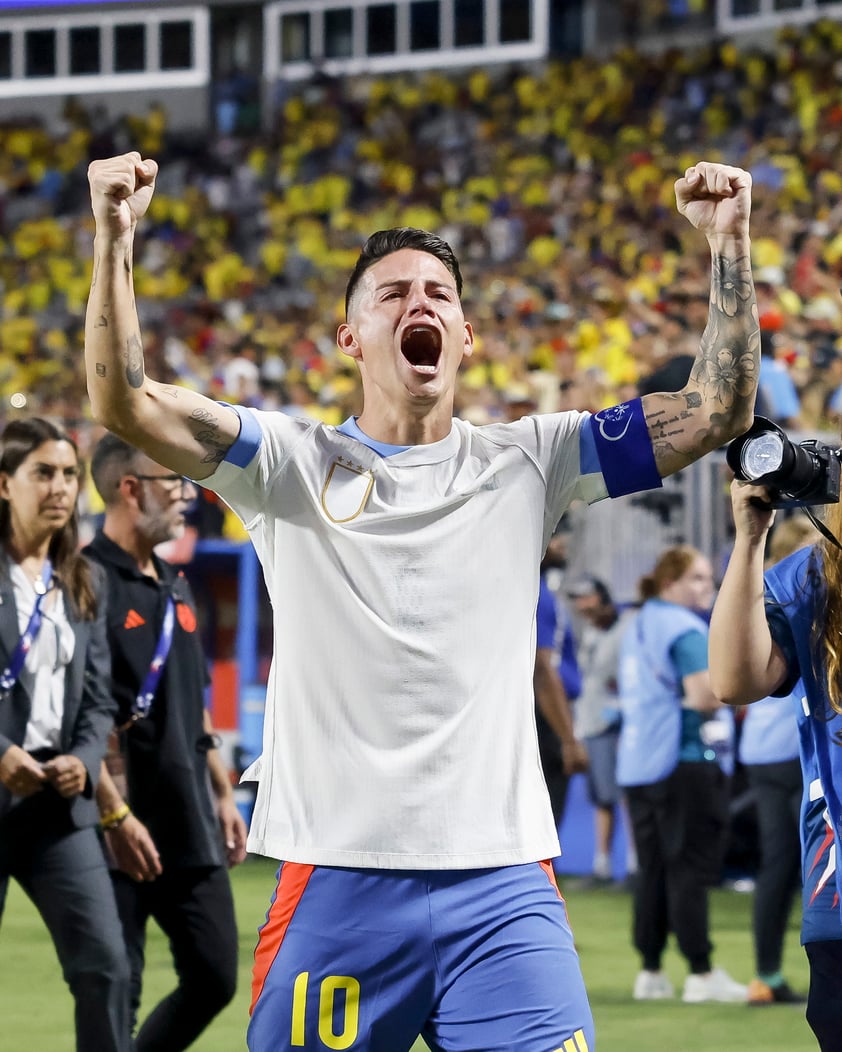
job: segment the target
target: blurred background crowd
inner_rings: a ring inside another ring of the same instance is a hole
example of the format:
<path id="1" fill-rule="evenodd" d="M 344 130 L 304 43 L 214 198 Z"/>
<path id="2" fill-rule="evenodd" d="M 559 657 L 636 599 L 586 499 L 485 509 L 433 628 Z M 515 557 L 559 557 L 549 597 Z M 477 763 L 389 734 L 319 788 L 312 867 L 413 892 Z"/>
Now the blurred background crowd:
<path id="1" fill-rule="evenodd" d="M 762 409 L 780 423 L 812 432 L 837 430 L 842 412 L 842 169 L 842 102 L 838 89 L 842 52 L 842 25 L 828 20 L 781 31 L 773 52 L 739 48 L 730 42 L 649 56 L 628 45 L 604 60 L 585 57 L 530 66 L 314 79 L 280 84 L 270 128 L 218 112 L 217 129 L 173 134 L 164 104 L 115 119 L 93 103 L 69 97 L 56 121 L 5 120 L 0 131 L 0 410 L 48 413 L 73 423 L 85 444 L 87 407 L 81 361 L 83 318 L 90 278 L 92 225 L 86 178 L 88 161 L 134 148 L 160 162 L 159 186 L 136 253 L 138 299 L 150 373 L 225 399 L 340 422 L 358 406 L 355 367 L 334 349 L 346 276 L 365 235 L 384 226 L 411 225 L 434 229 L 450 241 L 464 263 L 466 313 L 480 337 L 462 378 L 459 414 L 477 423 L 509 418 L 515 409 L 598 409 L 647 390 L 681 387 L 707 316 L 709 254 L 674 208 L 673 180 L 698 158 L 723 161 L 750 169 L 754 179 L 753 258 L 763 334 Z"/>

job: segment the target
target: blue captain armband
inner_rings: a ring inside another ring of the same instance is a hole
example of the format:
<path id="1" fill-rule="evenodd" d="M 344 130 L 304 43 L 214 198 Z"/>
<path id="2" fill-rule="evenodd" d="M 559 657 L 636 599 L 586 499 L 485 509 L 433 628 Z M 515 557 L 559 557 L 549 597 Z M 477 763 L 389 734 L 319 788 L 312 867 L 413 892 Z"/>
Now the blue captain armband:
<path id="1" fill-rule="evenodd" d="M 587 445 L 595 456 L 601 470 L 609 496 L 614 497 L 661 487 L 662 481 L 657 465 L 640 398 L 602 410 L 592 415 L 583 428 L 583 446 Z"/>
<path id="2" fill-rule="evenodd" d="M 222 461 L 232 464 L 237 467 L 244 468 L 250 463 L 262 443 L 262 431 L 253 414 L 245 408 L 225 402 L 218 403 L 232 409 L 240 418 L 240 433 L 228 450 Z"/>

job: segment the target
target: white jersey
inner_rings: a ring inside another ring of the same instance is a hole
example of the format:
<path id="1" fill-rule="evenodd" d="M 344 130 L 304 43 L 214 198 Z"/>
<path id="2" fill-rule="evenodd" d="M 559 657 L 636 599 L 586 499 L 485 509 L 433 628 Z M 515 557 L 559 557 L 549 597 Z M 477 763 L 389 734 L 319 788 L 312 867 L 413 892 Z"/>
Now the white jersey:
<path id="1" fill-rule="evenodd" d="M 580 468 L 580 430 L 588 413 L 567 413 L 524 418 L 516 423 L 477 427 L 456 419 L 446 439 L 383 457 L 355 439 L 313 420 L 239 408 L 244 428 L 260 438 L 238 467 L 226 460 L 204 484 L 219 494 L 243 520 L 261 561 L 274 613 L 274 653 L 267 691 L 262 756 L 244 778 L 259 781 L 248 850 L 284 860 L 334 866 L 411 869 L 466 869 L 518 864 L 557 856 L 559 846 L 539 759 L 534 717 L 533 680 L 539 564 L 554 527 L 572 500 L 594 501 L 607 495 L 602 473 Z"/>

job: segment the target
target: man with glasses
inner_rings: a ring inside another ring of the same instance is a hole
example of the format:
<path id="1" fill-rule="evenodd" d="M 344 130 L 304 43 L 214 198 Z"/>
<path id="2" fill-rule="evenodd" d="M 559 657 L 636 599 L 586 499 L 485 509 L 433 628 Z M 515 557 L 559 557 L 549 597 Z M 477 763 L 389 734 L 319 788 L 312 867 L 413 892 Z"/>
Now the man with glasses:
<path id="1" fill-rule="evenodd" d="M 209 675 L 198 632 L 194 600 L 185 577 L 155 554 L 155 546 L 183 534 L 187 509 L 197 494 L 192 482 L 164 468 L 116 436 L 107 433 L 96 446 L 91 462 L 92 478 L 105 504 L 104 523 L 85 553 L 105 568 L 108 588 L 108 635 L 112 656 L 113 690 L 118 706 L 116 741 L 102 773 L 96 796 L 132 971 L 132 1027 L 134 1031 L 139 1007 L 147 920 L 153 917 L 169 939 L 178 978 L 178 986 L 154 1008 L 137 1032 L 135 1052 L 186 1049 L 235 993 L 237 966 L 237 932 L 227 867 L 244 859 L 246 828 L 235 804 L 231 784 L 218 752 L 204 698 Z"/>

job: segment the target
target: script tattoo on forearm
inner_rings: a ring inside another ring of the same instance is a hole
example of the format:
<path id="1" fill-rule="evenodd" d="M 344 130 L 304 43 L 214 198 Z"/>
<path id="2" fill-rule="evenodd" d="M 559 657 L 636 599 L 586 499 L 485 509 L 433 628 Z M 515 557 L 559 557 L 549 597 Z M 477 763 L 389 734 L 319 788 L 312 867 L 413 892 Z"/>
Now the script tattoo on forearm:
<path id="1" fill-rule="evenodd" d="M 203 409 L 195 409 L 190 416 L 197 426 L 194 431 L 196 439 L 206 451 L 201 463 L 221 463 L 231 443 L 220 439 L 218 432 L 219 428 L 218 420 L 210 411 Z"/>

